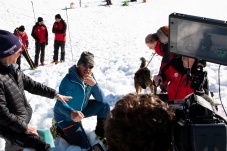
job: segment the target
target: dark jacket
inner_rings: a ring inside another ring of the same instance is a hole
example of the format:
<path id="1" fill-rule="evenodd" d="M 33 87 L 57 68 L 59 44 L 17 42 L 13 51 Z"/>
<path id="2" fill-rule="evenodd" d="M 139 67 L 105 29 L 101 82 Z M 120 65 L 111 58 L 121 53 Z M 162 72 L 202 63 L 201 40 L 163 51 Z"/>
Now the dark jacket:
<path id="1" fill-rule="evenodd" d="M 64 20 L 62 18 L 60 22 L 55 22 L 53 25 L 52 31 L 55 35 L 55 40 L 60 41 L 64 41 L 65 43 L 66 39 L 66 32 L 67 26 Z"/>
<path id="2" fill-rule="evenodd" d="M 12 68 L 1 63 L 0 64 L 0 131 L 7 131 L 19 133 L 25 133 L 27 129 L 27 125 L 30 121 L 32 114 L 32 109 L 27 100 L 25 95 L 24 90 L 26 90 L 31 93 L 34 94 L 47 97 L 50 98 L 54 98 L 54 96 L 56 92 L 55 90 L 35 81 L 34 81 L 29 77 L 24 74 L 20 70 L 16 70 L 14 75 L 13 77 Z"/>
<path id="3" fill-rule="evenodd" d="M 37 42 L 42 43 L 46 42 L 44 43 L 48 42 L 48 33 L 47 28 L 44 24 L 40 25 L 39 25 L 38 21 L 33 27 L 31 35 L 36 41 Z"/>

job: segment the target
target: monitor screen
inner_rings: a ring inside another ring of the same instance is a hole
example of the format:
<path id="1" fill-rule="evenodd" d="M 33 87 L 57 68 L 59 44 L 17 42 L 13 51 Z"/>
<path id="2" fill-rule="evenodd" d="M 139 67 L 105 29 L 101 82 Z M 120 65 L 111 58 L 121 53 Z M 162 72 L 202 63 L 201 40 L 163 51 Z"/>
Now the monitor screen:
<path id="1" fill-rule="evenodd" d="M 202 59 L 207 61 L 223 65 L 227 65 L 227 25 L 226 21 L 223 21 L 194 16 L 186 15 L 177 13 L 169 14 L 169 49 L 171 53 L 179 54 L 182 55 L 194 58 Z"/>

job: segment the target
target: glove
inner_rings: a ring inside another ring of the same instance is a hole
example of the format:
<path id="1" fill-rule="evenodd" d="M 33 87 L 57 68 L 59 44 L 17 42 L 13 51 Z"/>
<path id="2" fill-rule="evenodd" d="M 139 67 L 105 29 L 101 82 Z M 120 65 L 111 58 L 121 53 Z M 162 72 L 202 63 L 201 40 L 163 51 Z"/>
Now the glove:
<path id="1" fill-rule="evenodd" d="M 45 44 L 48 45 L 48 41 L 47 40 Z"/>
<path id="2" fill-rule="evenodd" d="M 36 41 L 38 43 L 41 41 L 37 38 Z"/>

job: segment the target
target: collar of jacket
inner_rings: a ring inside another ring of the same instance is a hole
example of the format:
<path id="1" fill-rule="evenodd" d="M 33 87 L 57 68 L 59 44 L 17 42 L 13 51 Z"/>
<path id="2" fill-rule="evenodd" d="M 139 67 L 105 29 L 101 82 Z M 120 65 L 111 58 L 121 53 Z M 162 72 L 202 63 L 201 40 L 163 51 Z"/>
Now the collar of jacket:
<path id="1" fill-rule="evenodd" d="M 74 77 L 71 78 L 75 78 L 83 84 L 84 84 L 84 83 L 80 76 L 79 75 L 77 70 L 77 66 L 75 65 L 73 65 L 73 66 L 69 68 L 69 74 Z M 92 72 L 92 74 L 93 79 L 94 77 Z"/>
<path id="2" fill-rule="evenodd" d="M 5 64 L 1 62 L 0 63 L 0 72 L 3 73 L 7 74 L 11 72 L 11 67 L 6 65 L 7 64 Z"/>

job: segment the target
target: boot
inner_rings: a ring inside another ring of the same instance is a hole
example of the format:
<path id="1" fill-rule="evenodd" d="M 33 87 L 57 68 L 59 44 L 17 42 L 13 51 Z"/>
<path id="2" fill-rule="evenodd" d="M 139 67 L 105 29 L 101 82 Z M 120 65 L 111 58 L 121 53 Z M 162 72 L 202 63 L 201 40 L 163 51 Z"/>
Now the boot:
<path id="1" fill-rule="evenodd" d="M 96 135 L 96 139 L 95 137 L 96 140 L 100 140 L 106 148 L 107 146 L 106 138 L 104 136 L 104 124 L 105 118 L 98 118 L 97 116 L 97 123 L 95 131 Z"/>
<path id="2" fill-rule="evenodd" d="M 97 123 L 95 131 L 96 135 L 102 138 L 104 138 L 104 122 L 105 118 L 98 118 L 97 116 Z"/>

